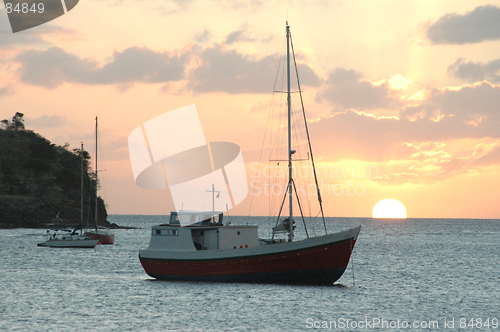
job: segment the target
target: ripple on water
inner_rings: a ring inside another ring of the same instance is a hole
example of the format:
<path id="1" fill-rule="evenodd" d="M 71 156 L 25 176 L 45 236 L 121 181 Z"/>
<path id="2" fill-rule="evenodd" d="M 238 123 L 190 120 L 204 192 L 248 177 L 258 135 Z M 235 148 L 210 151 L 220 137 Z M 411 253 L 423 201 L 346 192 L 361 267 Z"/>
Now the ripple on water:
<path id="1" fill-rule="evenodd" d="M 149 228 L 163 218 L 156 216 L 110 216 L 110 221 L 130 226 L 137 225 L 143 229 L 116 230 L 116 244 L 112 246 L 98 246 L 94 249 L 62 249 L 37 247 L 36 243 L 43 240 L 46 231 L 28 229 L 0 230 L 0 330 L 41 331 L 50 330 L 79 331 L 86 330 L 101 331 L 234 330 L 306 330 L 306 319 L 331 321 L 343 318 L 358 320 L 377 318 L 389 320 L 439 320 L 464 317 L 498 318 L 498 307 L 500 296 L 497 290 L 500 267 L 497 257 L 500 240 L 500 221 L 433 219 L 409 219 L 403 222 L 392 223 L 365 218 L 328 218 L 328 229 L 341 229 L 362 223 L 362 230 L 353 254 L 355 285 L 352 280 L 352 264 L 335 286 L 327 287 L 243 284 L 164 282 L 151 279 L 144 272 L 138 259 L 138 249 L 147 246 L 150 234 Z M 252 218 L 255 224 L 265 223 L 262 219 Z M 234 223 L 247 221 L 235 218 Z"/>

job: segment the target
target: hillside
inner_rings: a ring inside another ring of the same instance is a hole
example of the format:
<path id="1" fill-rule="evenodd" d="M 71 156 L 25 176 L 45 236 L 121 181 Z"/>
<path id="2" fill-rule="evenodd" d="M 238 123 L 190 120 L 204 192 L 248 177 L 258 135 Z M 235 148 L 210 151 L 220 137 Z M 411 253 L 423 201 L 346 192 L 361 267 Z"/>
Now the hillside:
<path id="1" fill-rule="evenodd" d="M 2 120 L 0 126 L 0 228 L 37 228 L 75 226 L 80 223 L 81 203 L 81 178 L 82 152 L 78 149 L 70 151 L 67 146 L 58 146 L 33 131 L 24 129 L 23 113 L 17 113 L 11 120 Z M 87 220 L 94 221 L 95 173 L 89 168 L 90 155 L 83 150 L 84 187 L 83 226 L 85 227 Z M 110 226 L 106 220 L 107 214 L 104 201 L 98 197 L 98 215 L 99 225 Z M 53 220 L 58 213 L 61 220 Z"/>

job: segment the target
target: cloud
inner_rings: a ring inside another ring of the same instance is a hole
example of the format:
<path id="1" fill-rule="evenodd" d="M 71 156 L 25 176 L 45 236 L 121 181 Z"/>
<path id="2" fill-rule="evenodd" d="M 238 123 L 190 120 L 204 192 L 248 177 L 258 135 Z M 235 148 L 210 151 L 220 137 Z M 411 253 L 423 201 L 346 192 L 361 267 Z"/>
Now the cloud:
<path id="1" fill-rule="evenodd" d="M 121 52 L 114 52 L 110 62 L 102 64 L 90 59 L 83 59 L 73 54 L 68 53 L 59 47 L 52 47 L 45 50 L 26 50 L 19 53 L 15 58 L 21 65 L 20 71 L 21 81 L 50 89 L 56 88 L 66 82 L 94 85 L 121 84 L 123 85 L 137 83 L 161 83 L 180 80 L 184 75 L 184 66 L 187 60 L 187 54 L 179 56 L 166 52 L 157 52 L 145 47 L 131 47 Z"/>
<path id="2" fill-rule="evenodd" d="M 448 66 L 447 70 L 448 74 L 461 79 L 468 82 L 475 82 L 479 81 L 486 80 L 493 83 L 500 83 L 500 76 L 498 73 L 500 70 L 500 59 L 493 60 L 485 64 L 479 63 L 473 63 L 472 61 L 466 62 L 465 58 L 460 58 L 452 65 Z"/>
<path id="3" fill-rule="evenodd" d="M 252 37 L 249 36 L 245 28 L 241 28 L 241 29 L 231 32 L 226 38 L 226 39 L 225 43 L 229 45 L 239 41 L 255 41 L 256 39 Z"/>
<path id="4" fill-rule="evenodd" d="M 227 38 L 226 36 L 225 44 L 230 45 L 241 41 L 250 42 L 259 41 L 267 43 L 271 41 L 273 36 L 269 36 L 265 38 L 255 36 L 250 33 L 248 28 L 245 24 L 243 27 L 228 34 Z"/>
<path id="5" fill-rule="evenodd" d="M 150 8 L 157 12 L 161 13 L 163 15 L 172 15 L 188 11 L 192 6 L 195 0 L 171 0 L 169 1 L 165 1 L 161 3 L 161 6 L 158 6 L 156 1 L 150 1 L 156 5 L 156 6 Z M 145 0 L 141 0 L 141 3 L 147 3 Z"/>
<path id="6" fill-rule="evenodd" d="M 0 88 L 0 98 L 13 94 L 13 91 L 11 87 L 7 86 Z"/>
<path id="7" fill-rule="evenodd" d="M 232 94 L 243 93 L 269 93 L 273 91 L 273 86 L 276 76 L 277 66 L 279 59 L 277 55 L 269 55 L 262 58 L 258 58 L 240 53 L 235 50 L 228 50 L 219 44 L 202 51 L 200 55 L 201 65 L 190 72 L 188 87 L 193 91 L 198 93 L 217 92 L 224 92 Z M 311 68 L 304 64 L 298 64 L 298 69 L 301 76 L 301 84 L 311 86 L 319 86 L 320 80 Z"/>
<path id="8" fill-rule="evenodd" d="M 328 85 L 325 89 L 317 94 L 316 98 L 318 102 L 325 100 L 331 102 L 334 106 L 335 111 L 343 111 L 347 109 L 368 110 L 381 108 L 394 109 L 402 105 L 396 93 L 390 89 L 390 82 L 383 82 L 380 84 L 375 84 L 363 79 L 361 73 L 354 70 L 347 70 L 342 68 L 338 68 L 331 72 L 327 81 Z"/>
<path id="9" fill-rule="evenodd" d="M 500 127 L 496 128 L 500 121 L 500 113 L 497 106 L 500 105 L 500 86 L 493 85 L 487 82 L 481 82 L 475 84 L 452 88 L 436 89 L 431 90 L 430 96 L 419 105 L 415 106 L 410 106 L 403 110 L 400 114 L 409 119 L 423 118 L 437 121 L 443 118 L 447 119 L 452 117 L 466 123 L 471 127 L 481 129 L 473 132 L 475 132 L 474 137 L 481 134 L 497 136 L 500 132 Z"/>
<path id="10" fill-rule="evenodd" d="M 195 35 L 194 40 L 199 43 L 207 42 L 212 36 L 213 35 L 206 27 L 203 31 L 203 32 L 198 33 Z"/>
<path id="11" fill-rule="evenodd" d="M 429 26 L 427 30 L 427 38 L 434 44 L 459 44 L 476 43 L 488 40 L 496 40 L 500 39 L 500 8 L 492 5 L 476 7 L 474 10 L 463 15 L 454 13 L 445 15 Z"/>
<path id="12" fill-rule="evenodd" d="M 400 112 L 400 117 L 379 117 L 363 111 L 349 110 L 334 113 L 332 117 L 321 119 L 310 124 L 312 135 L 317 136 L 314 140 L 323 141 L 319 145 L 325 147 L 323 153 L 330 155 L 334 154 L 339 158 L 357 158 L 370 161 L 385 161 L 394 158 L 406 158 L 420 152 L 415 145 L 419 142 L 442 142 L 458 139 L 500 138 L 500 113 L 497 108 L 500 103 L 500 87 L 483 82 L 475 85 L 468 85 L 456 88 L 435 89 L 430 92 L 426 100 L 422 101 L 420 105 L 404 107 Z M 425 145 L 424 150 L 429 147 Z"/>
<path id="13" fill-rule="evenodd" d="M 28 45 L 31 46 L 35 45 L 46 46 L 51 44 L 45 41 L 44 41 L 41 35 L 47 32 L 47 27 L 41 31 L 36 28 L 31 29 L 28 31 L 24 31 L 16 33 L 12 33 L 12 29 L 6 14 L 5 15 L 2 13 L 0 21 L 0 49 L 9 49 L 13 48 L 17 46 L 24 46 Z M 50 29 L 56 29 L 58 28 L 50 25 Z"/>
<path id="14" fill-rule="evenodd" d="M 372 180 L 385 185 L 399 185 L 405 183 L 427 183 L 445 180 L 460 174 L 481 173 L 484 167 L 500 166 L 500 113 L 497 108 L 500 103 L 500 87 L 486 82 L 482 82 L 471 85 L 430 90 L 419 104 L 401 108 L 399 117 L 380 117 L 367 112 L 350 109 L 342 112 L 335 112 L 333 116 L 309 123 L 316 156 L 320 156 L 319 161 L 326 160 L 337 162 L 344 160 L 362 160 L 378 166 L 380 177 Z M 359 74 L 344 72 L 344 76 L 335 76 L 337 80 L 359 78 Z"/>
<path id="15" fill-rule="evenodd" d="M 487 153 L 483 155 L 479 158 L 477 159 L 476 164 L 483 166 L 497 165 L 500 164 L 500 142 L 497 141 L 493 148 Z"/>
<path id="16" fill-rule="evenodd" d="M 67 119 L 64 117 L 56 115 L 54 116 L 43 115 L 41 116 L 33 119 L 29 118 L 26 118 L 25 122 L 27 127 L 44 128 L 55 128 L 59 127 L 63 125 L 67 122 Z"/>
<path id="17" fill-rule="evenodd" d="M 243 93 L 271 93 L 276 76 L 277 65 L 279 61 L 278 55 L 270 55 L 260 58 L 240 53 L 235 50 L 226 50 L 221 44 L 203 49 L 196 46 L 179 54 L 155 51 L 145 47 L 131 47 L 119 52 L 114 52 L 107 63 L 103 63 L 90 59 L 77 56 L 57 47 L 51 47 L 45 50 L 23 50 L 13 59 L 21 65 L 18 71 L 22 82 L 50 89 L 54 89 L 65 83 L 71 83 L 91 85 L 116 85 L 124 91 L 136 83 L 166 83 L 184 80 L 187 88 L 196 93 L 217 92 L 224 92 L 232 94 Z M 319 86 L 321 81 L 311 68 L 304 64 L 298 63 L 298 69 L 301 76 L 301 84 L 308 86 Z M 199 65 L 186 74 L 186 66 L 193 58 Z"/>
<path id="18" fill-rule="evenodd" d="M 379 177 L 370 179 L 382 185 L 401 185 L 407 183 L 417 184 L 438 182 L 462 174 L 473 172 L 479 172 L 482 167 L 493 165 L 500 165 L 500 152 L 497 147 L 500 144 L 479 146 L 473 149 L 465 149 L 463 144 L 457 144 L 462 147 L 457 151 L 455 141 L 493 140 L 477 128 L 467 124 L 453 117 L 437 122 L 427 119 L 421 119 L 414 121 L 410 121 L 404 118 L 385 118 L 377 117 L 367 113 L 350 110 L 336 115 L 330 118 L 311 123 L 310 127 L 315 153 L 319 162 L 326 159 L 330 162 L 340 162 L 344 160 L 362 160 L 378 168 Z"/>
<path id="19" fill-rule="evenodd" d="M 106 157 L 106 161 L 115 161 L 126 160 L 129 162 L 130 159 L 128 147 L 128 136 L 124 137 L 120 136 L 116 136 L 112 133 L 109 133 L 109 139 L 107 142 L 101 143 L 100 147 L 104 152 Z"/>

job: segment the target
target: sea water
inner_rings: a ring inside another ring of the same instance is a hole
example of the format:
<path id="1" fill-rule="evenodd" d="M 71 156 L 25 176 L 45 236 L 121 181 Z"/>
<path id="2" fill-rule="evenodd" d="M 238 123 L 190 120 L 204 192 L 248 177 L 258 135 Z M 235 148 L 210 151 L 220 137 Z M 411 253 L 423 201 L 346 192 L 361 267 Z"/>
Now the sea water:
<path id="1" fill-rule="evenodd" d="M 138 249 L 147 247 L 150 237 L 150 226 L 166 222 L 163 216 L 113 215 L 108 217 L 110 222 L 138 228 L 115 230 L 116 240 L 114 245 L 100 245 L 93 249 L 69 249 L 37 247 L 37 243 L 45 240 L 46 230 L 20 229 L 0 230 L 0 331 L 280 331 L 335 330 L 353 331 L 372 330 L 386 331 L 471 330 L 500 330 L 500 220 L 418 219 L 391 220 L 364 218 L 327 218 L 327 229 L 331 232 L 362 225 L 350 264 L 342 277 L 332 286 L 304 286 L 175 282 L 155 281 L 144 272 L 138 258 Z M 267 236 L 274 222 L 264 218 L 229 217 L 224 222 L 261 225 L 261 236 Z M 322 221 L 308 220 L 310 235 L 320 235 L 325 231 Z M 297 219 L 297 236 L 304 239 L 305 233 Z"/>

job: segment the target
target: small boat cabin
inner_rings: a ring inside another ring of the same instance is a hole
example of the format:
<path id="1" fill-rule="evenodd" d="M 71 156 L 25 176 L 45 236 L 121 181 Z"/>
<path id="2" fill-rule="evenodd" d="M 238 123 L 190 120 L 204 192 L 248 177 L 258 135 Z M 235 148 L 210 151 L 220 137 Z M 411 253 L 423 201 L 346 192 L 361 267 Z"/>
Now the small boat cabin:
<path id="1" fill-rule="evenodd" d="M 152 235 L 148 250 L 163 250 L 167 249 L 184 251 L 238 249 L 249 248 L 259 246 L 258 233 L 258 226 L 248 225 L 223 225 L 223 213 L 219 211 L 173 211 L 170 216 L 169 223 L 152 227 Z"/>

